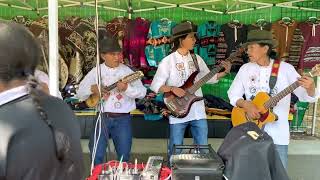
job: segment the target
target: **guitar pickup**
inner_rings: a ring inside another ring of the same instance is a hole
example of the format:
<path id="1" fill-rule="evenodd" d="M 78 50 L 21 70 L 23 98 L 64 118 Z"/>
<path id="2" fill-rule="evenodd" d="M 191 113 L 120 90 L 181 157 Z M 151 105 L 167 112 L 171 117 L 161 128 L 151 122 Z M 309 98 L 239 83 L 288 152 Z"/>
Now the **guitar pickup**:
<path id="1" fill-rule="evenodd" d="M 172 111 L 175 111 L 176 109 L 174 105 L 171 104 L 173 103 L 169 103 L 167 104 Z"/>

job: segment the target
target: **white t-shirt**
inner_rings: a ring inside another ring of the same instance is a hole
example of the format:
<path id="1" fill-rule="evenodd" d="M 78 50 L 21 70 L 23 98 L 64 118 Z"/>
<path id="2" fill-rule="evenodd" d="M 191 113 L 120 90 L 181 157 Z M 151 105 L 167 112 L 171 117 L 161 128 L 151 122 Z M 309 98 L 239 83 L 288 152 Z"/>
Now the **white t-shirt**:
<path id="1" fill-rule="evenodd" d="M 102 112 L 127 113 L 135 109 L 136 109 L 136 105 L 135 100 L 137 98 L 142 99 L 146 94 L 146 89 L 142 84 L 141 80 L 136 80 L 129 83 L 127 90 L 123 92 L 119 92 L 116 88 L 112 90 L 110 95 L 107 100 L 103 104 L 103 108 Z M 121 64 L 115 68 L 111 68 L 102 63 L 100 64 L 101 78 L 101 82 L 103 87 L 108 86 L 116 82 L 122 78 L 134 72 L 131 69 L 125 65 Z M 87 99 L 92 94 L 91 89 L 91 85 L 97 84 L 96 79 L 97 75 L 96 68 L 93 68 L 84 78 L 81 82 L 77 94 L 78 98 L 83 101 Z"/>
<path id="2" fill-rule="evenodd" d="M 275 60 L 271 60 L 269 66 L 259 66 L 258 64 L 249 62 L 243 65 L 240 69 L 230 87 L 228 91 L 228 96 L 232 105 L 236 106 L 236 102 L 241 99 L 244 94 L 247 100 L 249 100 L 256 96 L 257 92 L 265 92 L 269 93 L 270 89 L 269 84 L 270 74 L 272 69 L 273 61 Z M 264 129 L 273 139 L 275 144 L 282 145 L 288 145 L 290 136 L 289 131 L 288 117 L 289 113 L 291 94 L 289 94 L 279 101 L 275 107 L 273 108 L 273 112 L 278 115 L 278 121 L 266 124 Z M 281 62 L 278 74 L 277 81 L 272 93 L 272 97 L 296 81 L 300 76 L 296 71 L 293 66 L 285 62 Z M 318 96 L 318 91 L 317 89 L 315 97 L 310 97 L 304 88 L 299 87 L 293 92 L 298 97 L 300 101 L 315 102 Z"/>
<path id="3" fill-rule="evenodd" d="M 196 68 L 193 61 L 191 54 L 183 56 L 177 52 L 172 53 L 164 58 L 160 63 L 158 67 L 157 71 L 154 77 L 150 89 L 157 93 L 158 93 L 160 87 L 164 85 L 178 87 L 182 86 L 187 80 L 192 73 L 196 71 Z M 176 118 L 172 116 L 169 116 L 170 124 L 182 123 L 194 120 L 206 119 L 206 117 L 204 101 L 199 101 L 192 104 L 190 111 L 186 117 L 182 118 Z M 208 73 L 210 72 L 204 61 L 200 56 L 196 55 L 200 71 L 198 75 L 196 76 L 195 81 L 196 82 Z M 217 76 L 216 74 L 208 83 L 218 83 Z M 203 95 L 200 87 L 195 93 L 195 95 L 202 97 Z"/>

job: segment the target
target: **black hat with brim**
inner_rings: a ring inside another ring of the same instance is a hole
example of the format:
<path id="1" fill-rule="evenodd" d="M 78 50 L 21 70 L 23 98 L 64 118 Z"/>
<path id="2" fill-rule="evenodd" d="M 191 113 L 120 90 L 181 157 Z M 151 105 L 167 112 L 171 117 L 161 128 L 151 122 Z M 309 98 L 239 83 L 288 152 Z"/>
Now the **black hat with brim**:
<path id="1" fill-rule="evenodd" d="M 117 52 L 121 52 L 122 50 L 120 46 L 118 41 L 115 38 L 111 37 L 106 37 L 102 39 L 99 42 L 99 52 L 102 53 L 108 53 Z"/>

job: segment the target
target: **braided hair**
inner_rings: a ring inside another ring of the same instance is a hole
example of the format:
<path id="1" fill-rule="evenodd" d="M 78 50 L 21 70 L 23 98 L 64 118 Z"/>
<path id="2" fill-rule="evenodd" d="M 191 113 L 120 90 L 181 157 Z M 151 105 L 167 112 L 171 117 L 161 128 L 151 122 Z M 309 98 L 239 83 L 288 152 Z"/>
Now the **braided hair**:
<path id="1" fill-rule="evenodd" d="M 37 88 L 38 83 L 34 76 L 34 72 L 37 65 L 41 57 L 41 51 L 39 43 L 35 39 L 31 33 L 31 32 L 21 25 L 10 22 L 4 21 L 0 21 L 0 82 L 5 85 L 9 83 L 14 80 L 18 80 L 27 81 L 26 85 L 30 96 L 41 118 L 46 124 L 50 129 L 52 133 L 56 152 L 57 159 L 61 161 L 65 159 L 67 154 L 70 150 L 70 141 L 67 135 L 66 135 L 61 131 L 55 128 L 52 122 L 48 119 L 47 114 L 41 105 L 40 92 Z"/>

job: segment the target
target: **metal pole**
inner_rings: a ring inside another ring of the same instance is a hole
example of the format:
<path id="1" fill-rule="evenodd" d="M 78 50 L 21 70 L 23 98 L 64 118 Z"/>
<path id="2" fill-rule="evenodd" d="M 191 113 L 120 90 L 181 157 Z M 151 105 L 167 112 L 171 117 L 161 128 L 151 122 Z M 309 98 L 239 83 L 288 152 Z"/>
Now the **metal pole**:
<path id="1" fill-rule="evenodd" d="M 198 5 L 202 4 L 206 4 L 216 2 L 223 1 L 221 0 L 210 0 L 206 1 L 201 1 L 189 3 L 184 3 L 180 5 L 189 6 Z"/>
<path id="2" fill-rule="evenodd" d="M 223 12 L 211 10 L 199 8 L 186 6 L 184 5 L 180 5 L 179 7 L 181 8 L 194 10 L 201 11 L 209 12 L 219 14 L 223 14 Z"/>
<path id="3" fill-rule="evenodd" d="M 54 96 L 58 96 L 59 94 L 59 64 L 58 43 L 58 0 L 48 0 L 48 14 L 49 24 L 48 22 L 49 30 L 49 84 L 50 94 Z"/>
<path id="4" fill-rule="evenodd" d="M 314 105 L 313 111 L 313 115 L 312 128 L 312 134 L 314 137 L 315 133 L 316 125 L 317 115 L 318 100 L 318 98 Z M 315 90 L 319 90 L 320 86 L 320 78 L 318 77 L 316 78 L 317 82 L 317 89 Z"/>
<path id="5" fill-rule="evenodd" d="M 8 4 L 6 3 L 2 3 L 0 0 L 0 6 L 10 7 L 20 9 L 26 10 L 30 10 L 31 12 L 32 8 L 21 6 Z"/>
<path id="6" fill-rule="evenodd" d="M 164 6 L 155 8 L 153 7 L 154 8 L 149 8 L 141 9 L 133 10 L 133 12 L 142 12 L 153 11 L 163 9 L 169 9 L 176 8 L 176 5 L 172 6 Z"/>
<path id="7" fill-rule="evenodd" d="M 128 0 L 128 19 L 132 19 L 132 14 L 133 10 L 132 5 L 132 0 Z"/>

